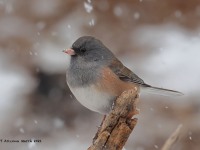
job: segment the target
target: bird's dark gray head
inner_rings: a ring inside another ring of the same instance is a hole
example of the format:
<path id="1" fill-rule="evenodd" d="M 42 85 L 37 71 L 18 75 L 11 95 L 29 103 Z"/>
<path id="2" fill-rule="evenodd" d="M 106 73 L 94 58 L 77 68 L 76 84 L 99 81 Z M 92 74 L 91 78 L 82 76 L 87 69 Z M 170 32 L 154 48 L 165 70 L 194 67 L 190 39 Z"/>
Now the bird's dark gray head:
<path id="1" fill-rule="evenodd" d="M 113 55 L 111 51 L 105 46 L 104 45 L 101 41 L 91 36 L 83 36 L 79 38 L 73 43 L 72 48 L 75 52 L 75 55 L 72 55 L 72 57 L 82 57 L 83 59 L 83 61 L 90 62 L 101 61 L 105 61 L 109 59 L 114 56 Z"/>
<path id="2" fill-rule="evenodd" d="M 93 37 L 89 36 L 85 36 L 81 37 L 75 41 L 70 49 L 64 50 L 64 52 L 72 56 L 71 57 L 70 65 L 67 71 L 67 80 L 68 84 L 74 87 L 77 86 L 85 86 L 93 83 L 97 80 L 101 73 L 101 69 L 99 68 L 103 68 L 105 66 L 109 65 L 115 56 L 113 54 L 109 49 L 105 47 L 101 41 Z"/>

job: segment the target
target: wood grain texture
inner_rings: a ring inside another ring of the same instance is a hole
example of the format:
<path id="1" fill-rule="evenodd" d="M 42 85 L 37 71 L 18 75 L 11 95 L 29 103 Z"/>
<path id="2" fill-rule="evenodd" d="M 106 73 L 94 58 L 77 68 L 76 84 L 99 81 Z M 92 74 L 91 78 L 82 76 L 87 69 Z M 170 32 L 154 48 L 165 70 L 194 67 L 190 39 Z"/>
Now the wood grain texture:
<path id="1" fill-rule="evenodd" d="M 132 119 L 134 115 L 138 114 L 138 111 L 136 107 L 136 104 L 138 100 L 138 93 L 137 88 L 131 90 L 123 92 L 116 100 L 112 110 L 103 120 L 101 126 L 96 134 L 95 138 L 93 140 L 93 144 L 87 149 L 90 150 L 121 150 L 124 146 L 134 128 L 137 123 L 137 119 L 136 118 Z"/>

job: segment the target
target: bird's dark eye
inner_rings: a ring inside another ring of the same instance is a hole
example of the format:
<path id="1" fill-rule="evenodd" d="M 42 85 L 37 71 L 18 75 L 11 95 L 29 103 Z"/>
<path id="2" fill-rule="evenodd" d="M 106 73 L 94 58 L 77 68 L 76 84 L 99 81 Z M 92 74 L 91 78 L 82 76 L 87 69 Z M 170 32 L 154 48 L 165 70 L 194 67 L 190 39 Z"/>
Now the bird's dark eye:
<path id="1" fill-rule="evenodd" d="M 82 53 L 86 52 L 86 49 L 85 48 L 81 48 L 80 50 Z"/>

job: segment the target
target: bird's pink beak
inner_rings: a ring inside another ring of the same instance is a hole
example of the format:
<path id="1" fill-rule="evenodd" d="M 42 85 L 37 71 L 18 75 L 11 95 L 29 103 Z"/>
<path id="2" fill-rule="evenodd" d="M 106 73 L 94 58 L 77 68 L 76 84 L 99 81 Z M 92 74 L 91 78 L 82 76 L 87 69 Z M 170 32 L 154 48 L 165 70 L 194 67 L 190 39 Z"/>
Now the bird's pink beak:
<path id="1" fill-rule="evenodd" d="M 73 49 L 69 48 L 70 49 L 63 50 L 63 52 L 68 54 L 69 55 L 75 55 L 75 51 Z"/>

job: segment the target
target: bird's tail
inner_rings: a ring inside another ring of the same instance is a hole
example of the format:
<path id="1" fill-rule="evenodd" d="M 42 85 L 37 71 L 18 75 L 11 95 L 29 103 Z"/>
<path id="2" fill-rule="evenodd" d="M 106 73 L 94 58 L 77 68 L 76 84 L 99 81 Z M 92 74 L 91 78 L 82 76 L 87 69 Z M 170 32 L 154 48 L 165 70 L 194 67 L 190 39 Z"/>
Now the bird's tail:
<path id="1" fill-rule="evenodd" d="M 149 86 L 141 86 L 142 90 L 144 90 L 144 91 L 149 93 L 161 95 L 166 96 L 180 96 L 184 95 L 184 94 L 178 91 L 167 89 L 157 87 Z"/>

